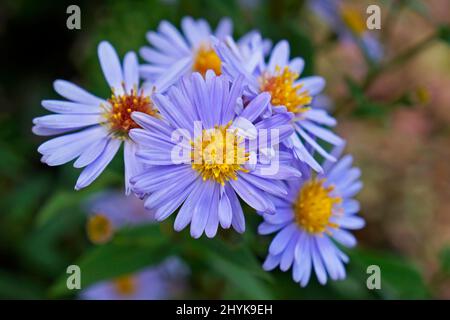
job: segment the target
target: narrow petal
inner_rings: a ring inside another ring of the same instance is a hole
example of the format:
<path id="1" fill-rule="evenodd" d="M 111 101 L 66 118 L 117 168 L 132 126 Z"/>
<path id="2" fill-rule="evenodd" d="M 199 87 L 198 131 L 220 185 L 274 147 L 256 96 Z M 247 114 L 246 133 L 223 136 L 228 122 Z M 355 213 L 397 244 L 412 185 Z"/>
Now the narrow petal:
<path id="1" fill-rule="evenodd" d="M 219 186 L 216 185 L 212 197 L 212 199 L 210 207 L 208 220 L 205 229 L 205 233 L 208 238 L 213 238 L 216 234 L 218 229 L 219 223 L 219 211 L 218 213 L 219 207 Z"/>
<path id="2" fill-rule="evenodd" d="M 203 182 L 204 186 L 203 187 L 200 195 L 194 208 L 192 217 L 190 233 L 193 238 L 199 238 L 203 233 L 205 229 L 208 219 L 215 192 L 217 185 L 212 181 L 208 180 Z"/>
<path id="3" fill-rule="evenodd" d="M 239 233 L 243 233 L 245 230 L 245 219 L 242 208 L 239 201 L 238 197 L 237 197 L 235 192 L 229 185 L 225 186 L 225 191 L 230 201 L 232 212 L 233 213 L 232 224 L 233 228 Z"/>
<path id="4" fill-rule="evenodd" d="M 321 139 L 334 145 L 339 145 L 343 143 L 344 143 L 343 139 L 338 136 L 330 131 L 324 128 L 318 126 L 308 121 L 302 121 L 300 124 L 302 128 L 306 129 L 308 131 L 315 136 L 321 138 Z"/>
<path id="5" fill-rule="evenodd" d="M 267 70 L 268 68 L 269 72 L 274 72 L 276 66 L 283 67 L 287 65 L 288 64 L 289 54 L 289 45 L 287 41 L 285 40 L 281 40 L 283 41 L 278 42 L 273 49 L 272 52 L 268 65 Z"/>
<path id="6" fill-rule="evenodd" d="M 283 252 L 289 242 L 295 233 L 297 229 L 297 227 L 295 223 L 291 223 L 286 227 L 279 232 L 272 241 L 269 247 L 269 252 L 273 255 L 277 255 Z"/>
<path id="7" fill-rule="evenodd" d="M 78 86 L 68 81 L 62 80 L 56 80 L 53 84 L 55 91 L 60 95 L 68 100 L 73 101 L 84 104 L 97 106 L 105 102 L 104 100 L 100 98 L 95 96 Z"/>
<path id="8" fill-rule="evenodd" d="M 327 282 L 327 276 L 320 254 L 320 249 L 318 246 L 316 241 L 311 242 L 311 253 L 314 269 L 319 282 L 323 285 Z"/>
<path id="9" fill-rule="evenodd" d="M 203 183 L 201 180 L 197 180 L 193 189 L 180 209 L 175 220 L 174 224 L 174 228 L 176 231 L 180 231 L 184 229 L 191 221 L 194 209 L 196 205 L 201 191 L 203 187 Z"/>
<path id="10" fill-rule="evenodd" d="M 160 92 L 165 92 L 169 87 L 180 79 L 182 75 L 186 74 L 186 72 L 190 69 L 192 60 L 189 56 L 178 61 L 172 65 L 164 72 L 162 76 L 158 78 L 154 84 L 154 87 Z"/>
<path id="11" fill-rule="evenodd" d="M 255 120 L 264 112 L 269 104 L 271 98 L 269 93 L 264 92 L 260 94 L 253 99 L 251 101 L 244 109 L 240 116 L 248 119 L 248 120 L 253 122 Z"/>
<path id="12" fill-rule="evenodd" d="M 56 113 L 65 114 L 99 114 L 105 110 L 98 105 L 91 105 L 80 103 L 56 100 L 43 100 L 41 103 L 44 108 L 48 110 Z"/>
<path id="13" fill-rule="evenodd" d="M 250 173 L 238 173 L 239 177 L 245 180 L 249 183 L 258 188 L 270 194 L 280 197 L 287 195 L 287 191 L 285 185 L 283 185 L 283 183 L 276 180 L 271 180 L 259 177 Z"/>
<path id="14" fill-rule="evenodd" d="M 84 150 L 76 161 L 75 160 L 74 167 L 76 168 L 80 168 L 84 167 L 88 165 L 98 158 L 103 152 L 109 140 L 106 136 L 103 138 L 98 140 L 97 142 L 93 143 L 85 149 Z"/>
<path id="15" fill-rule="evenodd" d="M 227 18 L 223 18 L 220 20 L 215 32 L 215 36 L 219 39 L 221 39 L 223 40 L 226 36 L 231 35 L 233 27 L 233 23 L 232 23 L 231 19 Z"/>
<path id="16" fill-rule="evenodd" d="M 101 67 L 106 80 L 110 87 L 114 89 L 114 93 L 119 95 L 123 94 L 122 81 L 123 83 L 123 76 L 122 69 L 119 58 L 115 50 L 109 42 L 103 41 L 98 45 L 98 55 Z"/>
<path id="17" fill-rule="evenodd" d="M 106 133 L 103 127 L 99 126 L 95 126 L 95 127 L 87 129 L 74 133 L 69 134 L 54 138 L 45 142 L 38 147 L 38 152 L 42 154 L 48 154 L 53 152 L 60 148 L 68 145 L 74 142 L 87 140 L 91 138 L 95 139 L 105 137 Z"/>
<path id="18" fill-rule="evenodd" d="M 84 169 L 81 173 L 77 181 L 75 188 L 77 191 L 91 184 L 103 171 L 113 158 L 119 149 L 122 141 L 118 139 L 111 139 L 102 154 L 93 162 Z"/>
<path id="19" fill-rule="evenodd" d="M 280 263 L 280 269 L 283 271 L 287 271 L 291 266 L 294 260 L 295 246 L 296 248 L 298 237 L 300 236 L 296 233 L 291 239 L 289 242 L 282 255 Z"/>
<path id="20" fill-rule="evenodd" d="M 46 127 L 52 129 L 71 129 L 80 128 L 102 123 L 107 120 L 100 115 L 96 114 L 59 114 L 52 114 L 32 119 L 35 124 L 41 127 Z"/>
<path id="21" fill-rule="evenodd" d="M 316 76 L 309 76 L 311 77 L 307 77 L 300 79 L 299 83 L 303 85 L 303 89 L 308 91 L 310 95 L 314 96 L 321 92 L 325 86 L 325 81 L 322 77 Z"/>
<path id="22" fill-rule="evenodd" d="M 270 271 L 274 269 L 279 265 L 281 257 L 281 253 L 280 255 L 275 255 L 269 254 L 266 259 L 263 265 L 263 269 L 266 271 Z"/>
<path id="23" fill-rule="evenodd" d="M 129 52 L 125 55 L 123 69 L 123 74 L 125 86 L 127 93 L 131 93 L 132 88 L 133 89 L 137 90 L 139 83 L 139 75 L 138 60 L 136 54 L 133 52 Z"/>
<path id="24" fill-rule="evenodd" d="M 237 193 L 245 202 L 258 211 L 265 212 L 275 212 L 275 208 L 272 202 L 265 197 L 263 192 L 259 190 L 254 187 L 249 183 L 242 179 L 235 180 L 230 180 L 230 184 Z"/>
<path id="25" fill-rule="evenodd" d="M 220 195 L 219 206 L 218 211 L 219 221 L 222 227 L 226 229 L 230 227 L 232 222 L 232 218 L 233 216 L 231 204 L 226 192 L 223 192 L 221 196 Z"/>
<path id="26" fill-rule="evenodd" d="M 138 145 L 131 141 L 125 141 L 124 146 L 124 155 L 125 177 L 125 191 L 126 195 L 129 195 L 132 187 L 130 181 L 131 178 L 140 174 L 143 170 L 143 166 L 141 162 L 136 158 L 136 153 L 138 149 Z"/>

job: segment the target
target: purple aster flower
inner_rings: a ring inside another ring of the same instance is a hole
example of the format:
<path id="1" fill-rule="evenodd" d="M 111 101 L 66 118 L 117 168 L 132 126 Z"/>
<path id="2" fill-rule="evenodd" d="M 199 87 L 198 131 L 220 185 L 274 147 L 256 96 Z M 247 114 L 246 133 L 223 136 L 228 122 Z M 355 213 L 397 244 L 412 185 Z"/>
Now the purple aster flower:
<path id="1" fill-rule="evenodd" d="M 188 267 L 179 259 L 175 257 L 170 257 L 157 266 L 149 267 L 141 271 L 129 275 L 125 275 L 114 279 L 101 282 L 93 285 L 87 288 L 80 293 L 80 298 L 86 300 L 154 300 L 171 299 L 176 298 L 183 294 L 187 289 L 186 279 L 189 273 Z"/>
<path id="2" fill-rule="evenodd" d="M 143 223 L 150 223 L 155 221 L 153 215 L 143 208 L 141 200 L 132 195 L 126 196 L 122 192 L 114 191 L 107 191 L 96 194 L 86 201 L 85 205 L 88 216 L 86 227 L 87 236 L 92 243 L 99 244 L 105 243 L 112 239 L 116 231 L 126 226 L 130 226 Z"/>
<path id="3" fill-rule="evenodd" d="M 251 71 L 255 69 L 255 67 L 252 62 L 254 61 L 259 63 L 258 67 L 263 67 L 264 56 L 265 57 L 269 54 L 272 47 L 272 41 L 269 39 L 263 39 L 261 35 L 258 31 L 254 30 L 243 35 L 237 42 L 237 47 L 241 56 L 243 60 L 248 62 L 247 69 Z"/>
<path id="4" fill-rule="evenodd" d="M 230 19 L 225 18 L 220 21 L 214 33 L 208 23 L 204 19 L 195 20 L 190 17 L 184 17 L 181 22 L 182 35 L 170 22 L 163 21 L 159 24 L 157 32 L 151 31 L 147 33 L 147 39 L 152 47 L 144 47 L 140 49 L 140 54 L 144 60 L 148 62 L 140 67 L 140 72 L 142 77 L 151 81 L 166 73 L 167 68 L 173 65 L 178 65 L 187 74 L 195 71 L 205 75 L 206 71 L 211 69 L 217 74 L 221 74 L 221 61 L 213 49 L 211 41 L 211 37 L 215 37 L 220 40 L 224 38 L 232 33 L 232 23 Z"/>
<path id="5" fill-rule="evenodd" d="M 314 76 L 299 78 L 304 66 L 304 60 L 299 57 L 289 60 L 289 43 L 284 40 L 276 44 L 272 51 L 268 62 L 258 60 L 263 54 L 258 55 L 254 54 L 254 60 L 250 60 L 242 54 L 232 39 L 228 37 L 226 41 L 216 43 L 216 49 L 222 60 L 222 66 L 224 73 L 233 78 L 243 75 L 249 88 L 244 93 L 246 99 L 250 99 L 262 92 L 268 92 L 271 96 L 270 107 L 265 115 L 275 113 L 290 113 L 294 115 L 291 123 L 297 134 L 293 133 L 284 144 L 293 151 L 296 158 L 310 165 L 314 170 L 321 172 L 322 168 L 307 150 L 306 146 L 310 146 L 326 159 L 336 161 L 315 139 L 318 138 L 333 145 L 339 145 L 343 143 L 342 139 L 322 126 L 336 126 L 336 121 L 322 108 L 318 108 L 312 104 L 313 98 L 321 92 L 326 82 L 322 77 Z"/>
<path id="6" fill-rule="evenodd" d="M 375 35 L 368 30 L 363 16 L 359 12 L 345 4 L 339 0 L 316 0 L 308 2 L 311 9 L 327 23 L 340 38 L 343 42 L 360 42 L 365 52 L 370 59 L 375 62 L 379 62 L 383 57 L 383 47 Z"/>
<path id="7" fill-rule="evenodd" d="M 142 113 L 134 112 L 132 117 L 144 129 L 133 129 L 130 133 L 131 138 L 142 147 L 137 156 L 146 165 L 151 166 L 138 176 L 132 178 L 133 190 L 141 194 L 150 194 L 145 202 L 145 208 L 155 211 L 155 218 L 160 221 L 166 219 L 181 205 L 173 226 L 178 232 L 191 223 L 191 236 L 198 239 L 204 232 L 209 238 L 216 234 L 219 224 L 224 228 L 232 227 L 242 233 L 245 229 L 245 220 L 238 196 L 253 208 L 263 212 L 273 212 L 275 208 L 265 194 L 283 196 L 286 192 L 280 179 L 298 177 L 301 173 L 289 165 L 289 153 L 275 152 L 276 144 L 292 134 L 292 128 L 289 124 L 291 117 L 287 114 L 280 114 L 257 121 L 268 106 L 270 97 L 267 93 L 262 93 L 246 104 L 242 105 L 243 78 L 239 77 L 232 84 L 226 76 L 216 76 L 210 69 L 204 77 L 199 73 L 184 77 L 178 86 L 173 86 L 168 90 L 167 95 L 155 94 L 152 99 L 165 120 L 155 118 Z M 177 159 L 179 153 L 185 156 Z"/>
<path id="8" fill-rule="evenodd" d="M 54 82 L 54 90 L 67 100 L 42 100 L 42 106 L 55 114 L 47 115 L 33 119 L 33 133 L 45 136 L 65 134 L 42 144 L 38 149 L 42 156 L 41 161 L 51 166 L 61 165 L 76 159 L 74 167 L 83 169 L 76 183 L 75 189 L 78 190 L 91 184 L 103 171 L 124 143 L 125 181 L 127 195 L 130 191 L 129 178 L 139 173 L 142 169 L 135 156 L 136 146 L 128 137 L 128 131 L 133 128 L 139 127 L 130 116 L 133 111 L 138 111 L 154 117 L 158 115 L 148 94 L 152 93 L 139 88 L 138 63 L 135 53 L 131 52 L 127 53 L 122 66 L 115 50 L 108 42 L 101 42 L 98 47 L 98 53 L 100 64 L 106 80 L 112 91 L 111 97 L 104 99 L 94 96 L 83 89 L 67 81 L 59 80 Z M 165 75 L 152 84 L 152 92 L 156 90 L 162 91 L 166 89 L 174 75 L 181 71 L 174 65 Z"/>
<path id="9" fill-rule="evenodd" d="M 344 279 L 346 275 L 344 264 L 348 262 L 348 257 L 338 247 L 335 242 L 347 247 L 353 247 L 356 243 L 356 239 L 349 230 L 361 229 L 365 223 L 363 219 L 357 216 L 359 209 L 359 202 L 353 199 L 362 187 L 359 168 L 352 167 L 352 156 L 346 155 L 337 162 L 325 161 L 323 174 L 314 175 L 307 166 L 301 165 L 302 179 L 288 180 L 288 196 L 281 198 L 273 198 L 276 208 L 276 213 L 272 215 L 263 213 L 264 222 L 259 225 L 258 232 L 263 235 L 277 232 L 269 247 L 269 254 L 263 266 L 264 270 L 271 270 L 278 266 L 282 271 L 286 271 L 292 267 L 294 281 L 306 287 L 313 269 L 321 285 L 325 284 L 328 276 L 333 280 Z M 335 148 L 334 155 L 338 158 L 343 148 Z"/>

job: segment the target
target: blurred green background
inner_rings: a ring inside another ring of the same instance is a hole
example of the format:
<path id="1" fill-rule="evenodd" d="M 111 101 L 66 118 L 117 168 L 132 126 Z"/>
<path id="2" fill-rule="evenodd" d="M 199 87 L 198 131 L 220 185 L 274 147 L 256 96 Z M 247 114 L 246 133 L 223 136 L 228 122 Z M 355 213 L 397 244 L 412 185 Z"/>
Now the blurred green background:
<path id="1" fill-rule="evenodd" d="M 132 272 L 160 261 L 169 255 L 179 255 L 192 270 L 185 298 L 307 299 L 311 298 L 370 299 L 450 298 L 450 76 L 449 21 L 450 3 L 445 0 L 419 1 L 343 1 L 363 15 L 368 4 L 378 4 L 382 9 L 382 29 L 376 32 L 386 51 L 379 65 L 368 62 L 357 45 L 342 41 L 329 26 L 312 12 L 303 0 L 236 0 L 224 1 L 204 0 L 80 1 L 82 30 L 68 30 L 66 9 L 73 1 L 3 0 L 0 4 L 0 213 L 0 298 L 34 299 L 75 298 L 78 292 L 65 289 L 66 267 L 75 263 L 81 266 L 83 287 L 101 280 Z M 119 156 L 92 186 L 77 193 L 73 189 L 79 171 L 68 165 L 50 168 L 40 163 L 37 148 L 45 139 L 31 134 L 31 118 L 48 113 L 39 106 L 42 99 L 57 98 L 52 89 L 52 81 L 59 78 L 72 80 L 100 96 L 109 94 L 97 61 L 96 47 L 100 40 L 109 40 L 122 56 L 128 50 L 137 50 L 146 43 L 145 33 L 165 18 L 178 26 L 181 18 L 186 15 L 206 18 L 214 27 L 223 15 L 233 19 L 235 38 L 254 28 L 275 42 L 281 39 L 289 39 L 292 56 L 300 55 L 307 61 L 304 75 L 319 74 L 327 80 L 326 94 L 332 102 L 330 110 L 339 120 L 338 133 L 348 140 L 348 150 L 362 169 L 365 187 L 359 196 L 367 226 L 357 233 L 359 248 L 349 251 L 348 279 L 319 286 L 314 277 L 307 288 L 301 288 L 292 281 L 290 272 L 264 272 L 261 267 L 271 238 L 258 236 L 255 229 L 261 219 L 247 208 L 247 231 L 243 236 L 223 230 L 215 240 L 192 240 L 187 232 L 177 233 L 172 232 L 173 219 L 154 225 L 145 225 L 120 231 L 111 243 L 99 246 L 91 245 L 85 235 L 86 212 L 82 209 L 85 199 L 100 190 L 122 187 L 122 162 Z M 368 290 L 366 267 L 372 264 L 380 265 L 382 274 L 382 290 Z"/>

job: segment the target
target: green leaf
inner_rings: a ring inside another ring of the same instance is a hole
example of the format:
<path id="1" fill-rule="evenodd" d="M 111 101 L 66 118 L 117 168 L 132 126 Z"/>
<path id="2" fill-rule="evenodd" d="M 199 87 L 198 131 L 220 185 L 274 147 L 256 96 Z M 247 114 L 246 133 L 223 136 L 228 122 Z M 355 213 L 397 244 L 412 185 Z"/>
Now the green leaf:
<path id="1" fill-rule="evenodd" d="M 51 196 L 49 200 L 45 203 L 39 212 L 36 218 L 36 227 L 42 227 L 58 214 L 61 214 L 79 204 L 82 198 L 82 194 L 72 191 L 61 191 L 63 192 L 58 192 Z"/>
<path id="2" fill-rule="evenodd" d="M 43 175 L 35 175 L 27 180 L 27 182 L 21 184 L 14 188 L 10 195 L 10 200 L 8 204 L 10 210 L 6 213 L 18 221 L 21 219 L 26 218 L 32 215 L 35 211 L 38 205 L 41 198 L 48 192 L 48 188 L 50 181 L 47 176 Z"/>
<path id="3" fill-rule="evenodd" d="M 176 247 L 160 230 L 160 226 L 156 224 L 152 224 L 121 230 L 110 243 L 103 245 L 94 247 L 87 251 L 75 264 L 79 266 L 81 270 L 81 284 L 83 289 L 94 283 L 104 280 L 114 278 L 124 274 L 128 274 L 158 263 L 168 256 L 174 254 Z M 65 287 L 68 275 L 64 273 L 50 291 L 50 296 L 55 297 L 65 296 L 75 293 Z"/>
<path id="4" fill-rule="evenodd" d="M 194 245 L 198 245 L 204 259 L 209 268 L 222 277 L 232 286 L 248 299 L 272 299 L 273 297 L 264 280 L 270 279 L 270 274 L 264 271 L 258 261 L 248 248 L 244 246 L 230 246 L 216 238 L 214 241 L 209 240 L 195 242 Z"/>
<path id="5" fill-rule="evenodd" d="M 346 78 L 346 82 L 350 93 L 356 103 L 356 107 L 354 111 L 354 115 L 361 117 L 372 118 L 381 118 L 385 117 L 387 109 L 382 105 L 378 103 L 371 101 L 365 94 L 363 89 L 355 82 L 351 78 Z"/>
<path id="6" fill-rule="evenodd" d="M 395 255 L 359 249 L 350 252 L 350 265 L 357 269 L 360 280 L 366 282 L 369 275 L 366 272 L 368 266 L 373 265 L 379 266 L 381 271 L 381 290 L 375 290 L 382 298 L 389 299 L 423 299 L 429 297 L 429 291 L 424 282 L 421 273 L 417 267 L 412 263 Z"/>
<path id="7" fill-rule="evenodd" d="M 75 209 L 80 209 L 80 204 L 91 194 L 103 190 L 109 186 L 114 185 L 122 176 L 118 179 L 118 175 L 110 171 L 106 170 L 88 189 L 84 189 L 80 191 L 60 191 L 53 194 L 42 207 L 36 217 L 35 223 L 37 228 L 41 227 L 48 223 L 54 218 L 66 213 L 71 212 Z"/>
<path id="8" fill-rule="evenodd" d="M 40 284 L 36 284 L 33 279 L 19 275 L 13 274 L 4 270 L 0 270 L 0 298 L 9 299 L 39 299 L 43 297 L 44 289 Z"/>
<path id="9" fill-rule="evenodd" d="M 449 275 L 450 275 L 450 247 L 445 247 L 440 253 L 439 257 L 440 255 L 441 270 L 445 273 Z"/>
<path id="10" fill-rule="evenodd" d="M 448 45 L 450 45 L 450 25 L 442 25 L 441 27 L 440 25 L 438 32 L 439 38 L 443 41 Z"/>
<path id="11" fill-rule="evenodd" d="M 412 10 L 425 17 L 430 17 L 430 12 L 428 7 L 424 1 L 418 0 L 408 0 L 402 2 L 406 5 Z"/>

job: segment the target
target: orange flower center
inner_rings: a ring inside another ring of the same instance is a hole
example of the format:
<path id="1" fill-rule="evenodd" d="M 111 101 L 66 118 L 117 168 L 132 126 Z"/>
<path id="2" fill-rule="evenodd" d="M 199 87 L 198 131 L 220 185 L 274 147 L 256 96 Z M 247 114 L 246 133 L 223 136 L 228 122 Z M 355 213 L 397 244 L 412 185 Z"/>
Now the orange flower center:
<path id="1" fill-rule="evenodd" d="M 112 237 L 114 232 L 113 227 L 111 222 L 105 215 L 101 214 L 96 214 L 90 217 L 89 216 L 86 227 L 87 235 L 89 239 L 92 243 L 98 244 L 102 244 L 108 242 Z"/>
<path id="2" fill-rule="evenodd" d="M 201 73 L 204 77 L 206 73 L 210 69 L 214 71 L 216 75 L 221 75 L 221 61 L 219 57 L 213 49 L 208 45 L 203 45 L 197 50 L 193 66 L 193 71 Z"/>
<path id="3" fill-rule="evenodd" d="M 130 94 L 116 95 L 113 93 L 108 100 L 112 108 L 105 112 L 105 117 L 107 118 L 110 130 L 120 138 L 128 138 L 128 133 L 131 129 L 140 127 L 131 117 L 132 112 L 136 111 L 145 113 L 152 116 L 157 116 L 157 111 L 152 102 L 149 96 L 144 96 L 143 89 L 139 95 L 138 95 L 136 90 L 132 89 Z"/>
<path id="4" fill-rule="evenodd" d="M 135 293 L 137 289 L 137 286 L 136 281 L 132 276 L 128 275 L 127 276 L 123 276 L 118 278 L 113 281 L 114 285 L 114 287 L 117 293 L 122 296 L 129 296 Z"/>

